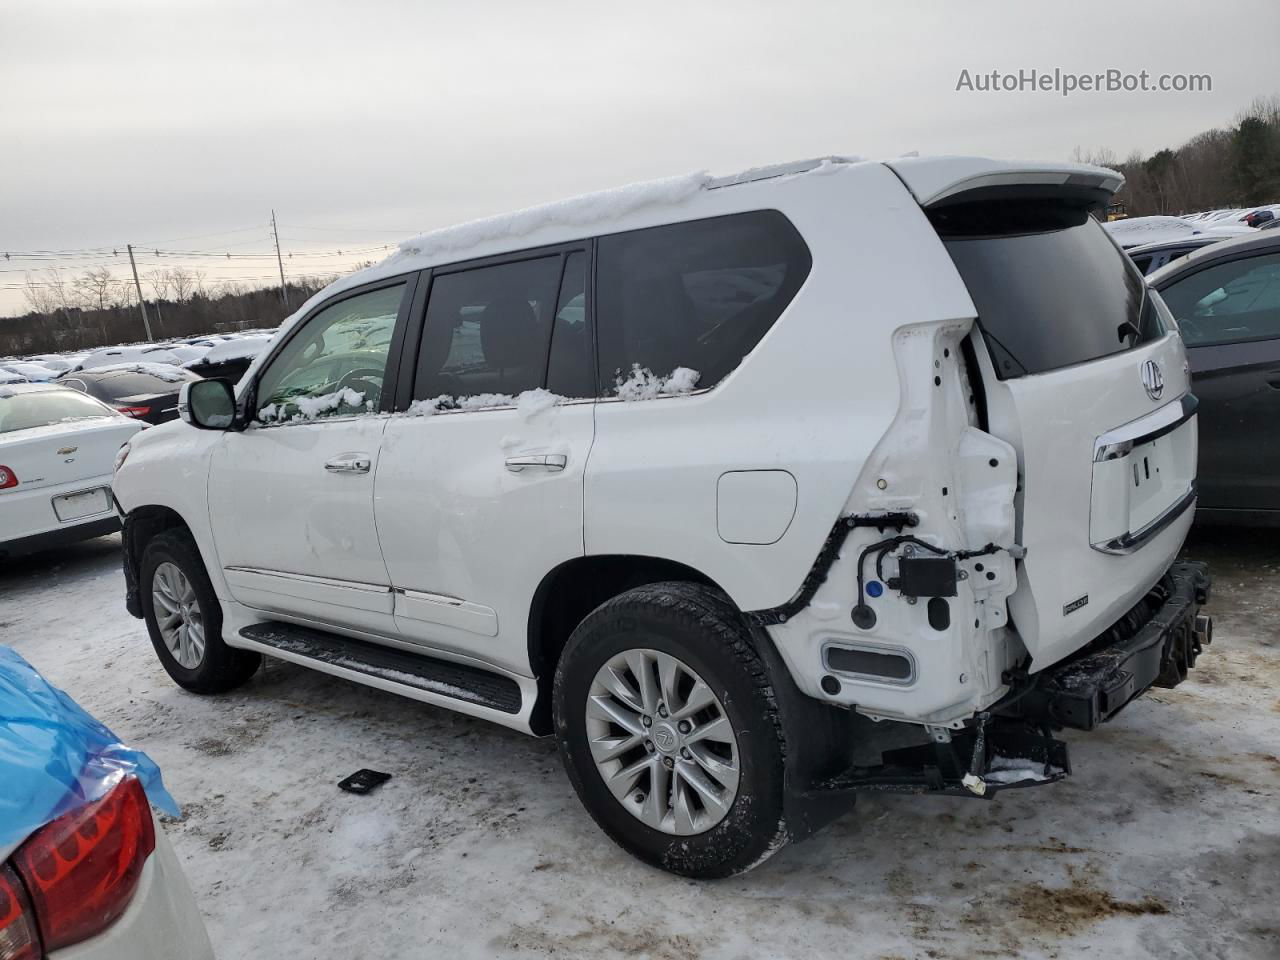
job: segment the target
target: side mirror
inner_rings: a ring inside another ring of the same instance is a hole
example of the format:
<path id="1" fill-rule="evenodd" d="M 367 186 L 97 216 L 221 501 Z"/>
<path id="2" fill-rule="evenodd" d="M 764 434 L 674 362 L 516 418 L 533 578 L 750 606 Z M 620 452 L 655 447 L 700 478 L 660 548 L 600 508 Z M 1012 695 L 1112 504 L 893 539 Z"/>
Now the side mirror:
<path id="1" fill-rule="evenodd" d="M 235 399 L 233 389 L 227 381 L 218 379 L 205 379 L 185 383 L 180 390 L 178 407 L 179 415 L 184 422 L 201 429 L 225 430 L 232 427 L 235 416 Z"/>

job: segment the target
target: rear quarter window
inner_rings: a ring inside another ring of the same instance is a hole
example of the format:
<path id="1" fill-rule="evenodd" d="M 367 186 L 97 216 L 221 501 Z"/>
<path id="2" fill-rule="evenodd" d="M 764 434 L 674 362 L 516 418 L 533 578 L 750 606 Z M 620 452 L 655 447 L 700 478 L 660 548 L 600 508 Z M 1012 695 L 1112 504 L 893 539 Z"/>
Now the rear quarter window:
<path id="1" fill-rule="evenodd" d="M 795 296 L 811 269 L 811 255 L 795 227 L 778 211 L 764 210 L 668 225 L 600 237 L 597 248 L 596 315 L 599 344 L 600 396 L 612 396 L 636 365 L 662 377 L 682 367 L 698 371 L 697 388 L 713 387 L 731 372 L 756 345 Z"/>

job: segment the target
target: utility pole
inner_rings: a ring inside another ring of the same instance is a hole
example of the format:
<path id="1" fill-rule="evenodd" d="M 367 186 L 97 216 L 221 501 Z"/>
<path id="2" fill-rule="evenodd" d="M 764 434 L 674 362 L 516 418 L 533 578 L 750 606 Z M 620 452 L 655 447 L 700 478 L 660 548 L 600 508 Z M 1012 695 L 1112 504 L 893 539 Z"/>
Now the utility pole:
<path id="1" fill-rule="evenodd" d="M 286 309 L 289 309 L 289 300 L 283 270 L 282 258 L 280 249 L 278 232 L 274 210 L 273 208 L 271 212 L 273 234 L 276 250 L 280 276 L 282 300 Z"/>
<path id="2" fill-rule="evenodd" d="M 132 245 L 127 245 L 128 252 L 132 270 L 133 277 L 138 297 L 141 314 L 147 340 L 152 341 L 152 335 L 144 299 L 139 280 Z"/>

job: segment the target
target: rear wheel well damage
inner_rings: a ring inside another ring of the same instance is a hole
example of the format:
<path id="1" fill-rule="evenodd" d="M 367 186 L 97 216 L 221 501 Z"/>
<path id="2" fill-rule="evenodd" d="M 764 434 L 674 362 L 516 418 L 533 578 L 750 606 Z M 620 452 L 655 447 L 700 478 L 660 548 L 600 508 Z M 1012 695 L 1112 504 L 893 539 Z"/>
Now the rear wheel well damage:
<path id="1" fill-rule="evenodd" d="M 171 508 L 155 505 L 137 507 L 125 516 L 123 526 L 123 562 L 126 585 L 126 606 L 130 614 L 141 619 L 143 615 L 139 594 L 139 572 L 144 551 L 148 542 L 161 533 L 173 529 L 179 529 L 190 533 L 190 528 L 178 513 Z"/>
<path id="2" fill-rule="evenodd" d="M 666 581 L 692 582 L 719 589 L 711 579 L 691 567 L 666 559 L 633 555 L 599 555 L 575 558 L 556 567 L 545 576 L 535 592 L 530 609 L 528 629 L 528 649 L 530 664 L 538 683 L 538 698 L 529 721 L 535 734 L 544 735 L 551 733 L 551 699 L 553 678 L 560 655 L 574 629 L 595 609 L 612 598 L 636 587 Z"/>

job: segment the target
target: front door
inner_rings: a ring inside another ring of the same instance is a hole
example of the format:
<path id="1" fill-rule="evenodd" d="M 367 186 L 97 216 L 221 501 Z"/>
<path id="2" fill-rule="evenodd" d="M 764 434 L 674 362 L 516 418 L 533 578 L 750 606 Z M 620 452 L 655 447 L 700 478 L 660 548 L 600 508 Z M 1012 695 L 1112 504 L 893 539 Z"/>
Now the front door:
<path id="1" fill-rule="evenodd" d="M 254 419 L 243 432 L 228 432 L 213 452 L 209 484 L 209 509 L 219 558 L 233 598 L 247 606 L 328 624 L 387 633 L 394 631 L 389 579 L 379 545 L 373 509 L 373 490 L 387 419 L 380 413 L 391 342 L 407 284 L 396 282 L 346 296 L 321 308 L 305 320 L 263 369 L 257 381 Z"/>
<path id="2" fill-rule="evenodd" d="M 1249 511 L 1280 511 L 1280 253 L 1271 253 L 1214 265 L 1181 277 L 1160 292 L 1177 320 L 1191 360 L 1194 391 L 1200 402 L 1199 505 L 1204 508 Z"/>
<path id="3" fill-rule="evenodd" d="M 568 248 L 448 271 L 434 270 L 422 332 L 410 415 L 393 417 L 387 424 L 375 488 L 377 524 L 393 590 L 394 618 L 403 638 L 428 647 L 473 656 L 513 672 L 528 673 L 527 630 L 530 602 L 543 576 L 558 565 L 583 553 L 583 477 L 594 434 L 594 365 L 586 305 L 587 250 Z"/>

